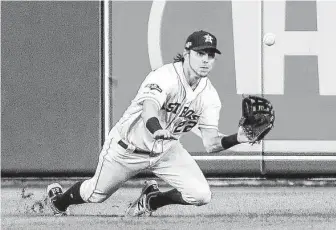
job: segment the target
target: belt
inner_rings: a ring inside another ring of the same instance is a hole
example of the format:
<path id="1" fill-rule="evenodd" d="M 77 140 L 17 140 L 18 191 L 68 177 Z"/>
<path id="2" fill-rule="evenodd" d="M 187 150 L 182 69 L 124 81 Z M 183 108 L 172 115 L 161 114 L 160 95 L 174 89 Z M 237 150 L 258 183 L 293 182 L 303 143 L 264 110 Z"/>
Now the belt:
<path id="1" fill-rule="evenodd" d="M 132 152 L 139 154 L 143 154 L 150 155 L 151 153 L 151 152 L 137 148 L 134 148 L 136 149 Z M 119 139 L 118 144 L 125 149 L 128 149 L 128 145 L 124 142 L 121 140 L 120 141 Z"/>

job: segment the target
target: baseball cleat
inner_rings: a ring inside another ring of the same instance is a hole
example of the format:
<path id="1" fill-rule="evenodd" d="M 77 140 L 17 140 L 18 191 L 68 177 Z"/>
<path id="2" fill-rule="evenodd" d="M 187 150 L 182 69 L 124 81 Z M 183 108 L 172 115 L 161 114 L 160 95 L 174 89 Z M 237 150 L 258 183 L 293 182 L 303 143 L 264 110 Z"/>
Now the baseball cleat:
<path id="1" fill-rule="evenodd" d="M 149 205 L 149 199 L 154 196 L 156 196 L 159 192 L 158 185 L 156 181 L 155 180 L 145 181 L 145 185 L 138 199 L 131 203 L 126 211 L 126 215 L 131 216 L 151 216 L 153 211 L 154 211 Z"/>
<path id="2" fill-rule="evenodd" d="M 64 216 L 69 215 L 69 212 L 66 210 L 62 210 L 55 205 L 54 203 L 57 199 L 59 197 L 63 194 L 63 190 L 60 184 L 56 183 L 54 183 L 47 186 L 47 197 L 48 203 L 55 216 Z"/>

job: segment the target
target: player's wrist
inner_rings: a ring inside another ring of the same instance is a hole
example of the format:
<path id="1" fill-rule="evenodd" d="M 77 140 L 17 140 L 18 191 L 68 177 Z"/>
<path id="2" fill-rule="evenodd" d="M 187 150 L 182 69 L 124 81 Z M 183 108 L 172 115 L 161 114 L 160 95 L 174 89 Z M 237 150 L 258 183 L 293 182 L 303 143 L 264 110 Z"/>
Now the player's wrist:
<path id="1" fill-rule="evenodd" d="M 146 123 L 146 128 L 153 134 L 157 131 L 163 129 L 157 117 L 152 117 L 148 119 Z"/>
<path id="2" fill-rule="evenodd" d="M 235 145 L 239 144 L 238 140 L 237 139 L 237 133 L 227 136 L 224 136 L 221 140 L 221 144 L 224 149 L 224 150 L 230 148 Z"/>

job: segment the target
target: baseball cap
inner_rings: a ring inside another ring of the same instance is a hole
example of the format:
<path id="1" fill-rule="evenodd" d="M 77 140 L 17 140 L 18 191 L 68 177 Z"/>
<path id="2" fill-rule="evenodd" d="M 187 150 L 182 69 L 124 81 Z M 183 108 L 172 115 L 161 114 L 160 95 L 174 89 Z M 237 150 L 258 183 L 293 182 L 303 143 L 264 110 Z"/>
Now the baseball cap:
<path id="1" fill-rule="evenodd" d="M 188 37 L 185 44 L 185 48 L 188 50 L 200 51 L 201 50 L 207 49 L 211 49 L 216 53 L 221 54 L 221 53 L 217 48 L 217 40 L 215 36 L 208 32 L 201 30 L 193 33 Z"/>

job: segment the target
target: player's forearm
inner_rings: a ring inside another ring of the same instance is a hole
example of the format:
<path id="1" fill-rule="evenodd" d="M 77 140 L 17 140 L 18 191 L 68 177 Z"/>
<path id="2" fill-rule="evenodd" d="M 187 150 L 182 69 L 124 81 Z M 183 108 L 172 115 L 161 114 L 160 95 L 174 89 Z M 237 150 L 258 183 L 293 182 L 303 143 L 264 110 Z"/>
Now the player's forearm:
<path id="1" fill-rule="evenodd" d="M 228 149 L 240 143 L 239 141 L 238 143 L 237 137 L 237 133 L 227 136 L 225 136 L 221 138 L 221 144 L 224 150 Z"/>
<path id="2" fill-rule="evenodd" d="M 237 138 L 237 134 L 233 134 L 228 136 L 219 135 L 213 139 L 212 144 L 207 146 L 207 152 L 212 153 L 219 152 L 230 148 L 240 143 L 238 142 Z"/>

